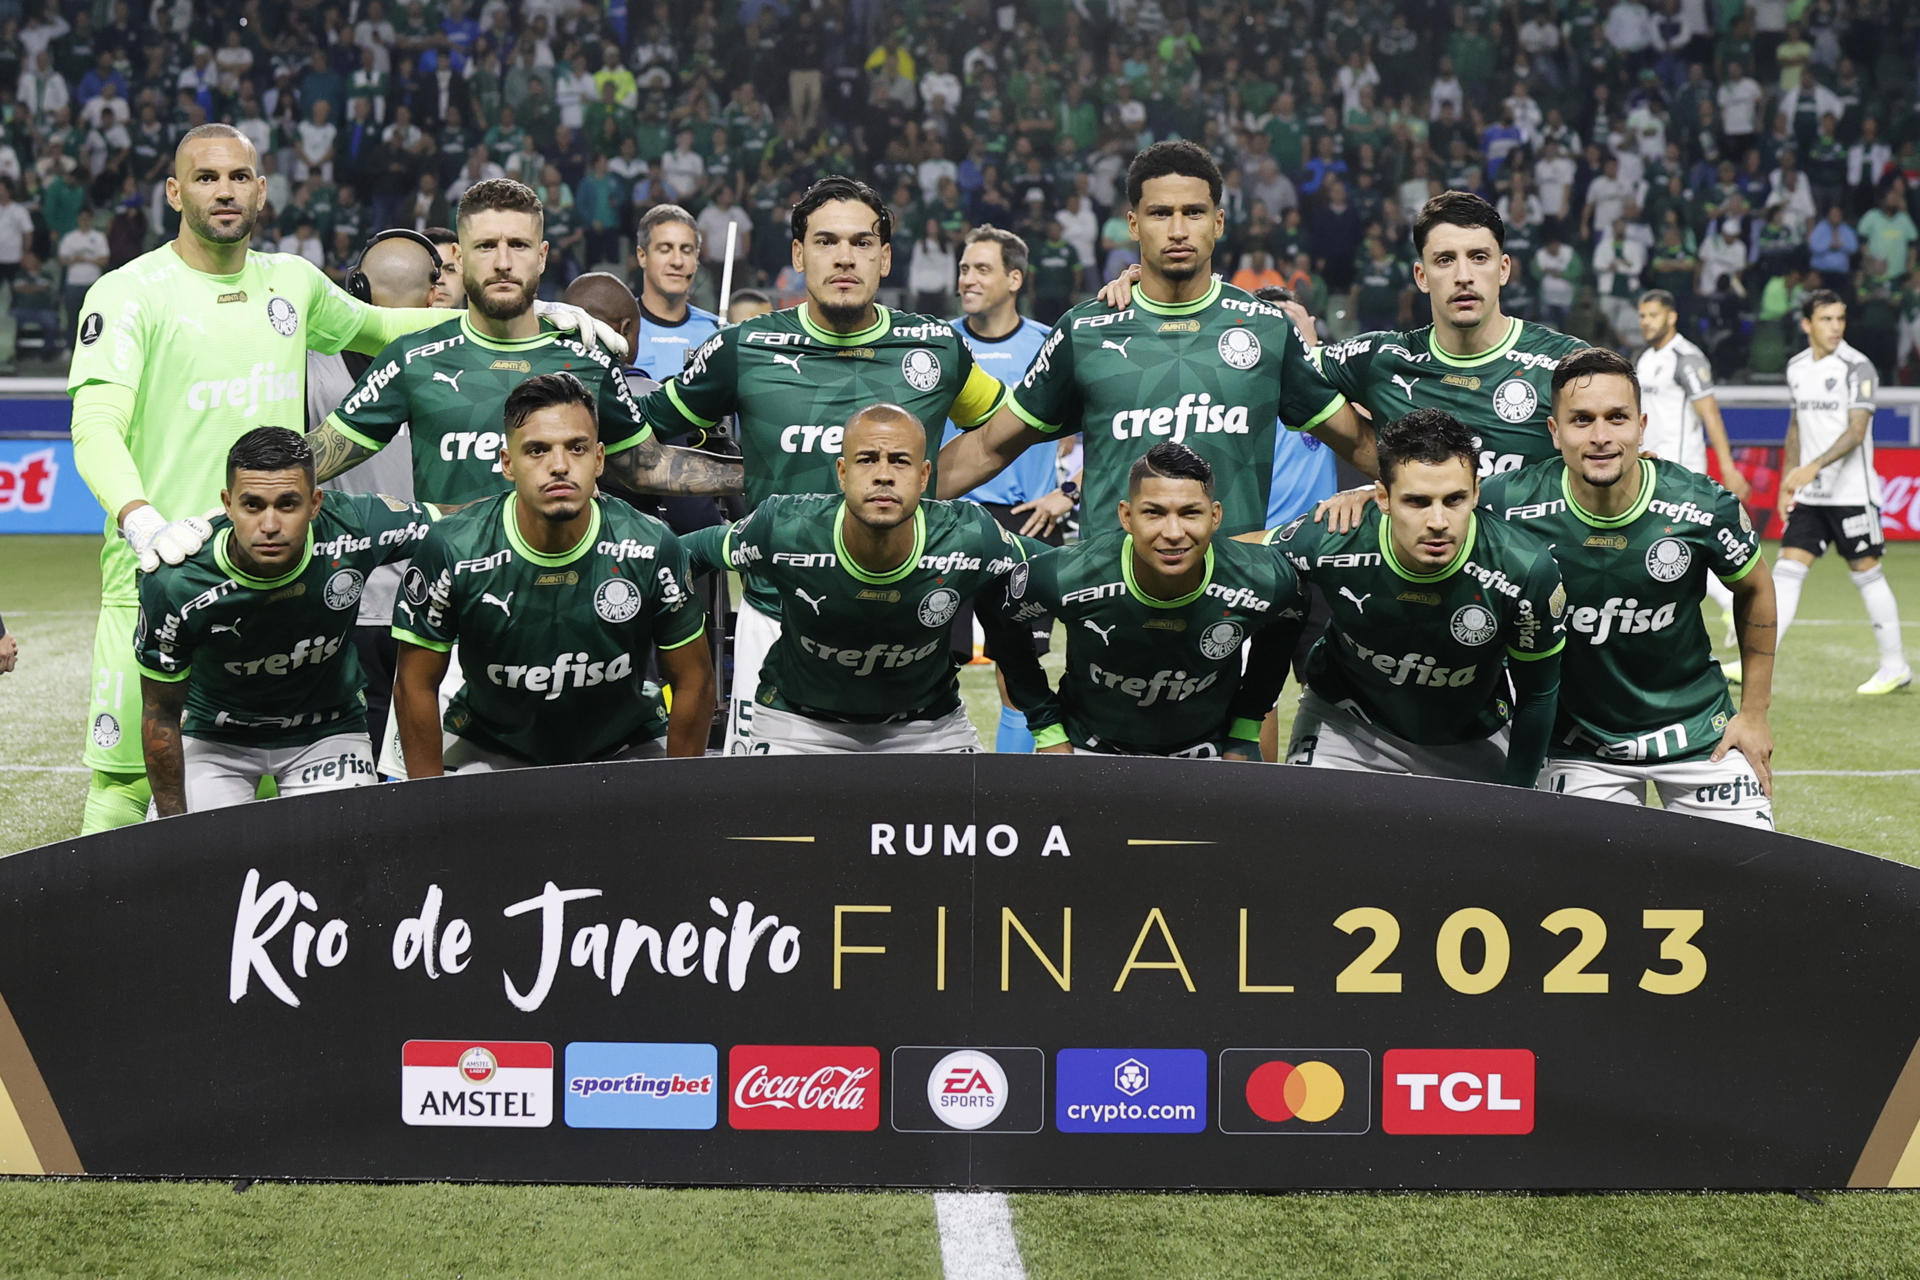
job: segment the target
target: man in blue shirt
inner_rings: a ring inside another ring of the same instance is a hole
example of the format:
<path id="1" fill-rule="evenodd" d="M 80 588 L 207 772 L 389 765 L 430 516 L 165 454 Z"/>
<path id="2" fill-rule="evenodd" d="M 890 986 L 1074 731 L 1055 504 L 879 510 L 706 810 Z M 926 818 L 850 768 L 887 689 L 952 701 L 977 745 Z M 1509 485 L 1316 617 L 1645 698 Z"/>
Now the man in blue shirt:
<path id="1" fill-rule="evenodd" d="M 717 315 L 689 304 L 699 265 L 700 237 L 692 214 L 677 204 L 659 204 L 643 215 L 636 232 L 636 257 L 642 284 L 639 292 L 640 326 L 632 356 L 633 366 L 661 383 L 681 372 L 688 355 L 720 327 Z"/>

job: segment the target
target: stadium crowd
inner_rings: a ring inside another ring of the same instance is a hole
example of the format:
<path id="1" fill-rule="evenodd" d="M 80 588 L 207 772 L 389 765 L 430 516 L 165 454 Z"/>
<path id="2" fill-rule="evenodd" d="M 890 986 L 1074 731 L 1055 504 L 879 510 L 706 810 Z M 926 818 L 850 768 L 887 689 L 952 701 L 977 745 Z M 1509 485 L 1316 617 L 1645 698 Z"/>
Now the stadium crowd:
<path id="1" fill-rule="evenodd" d="M 1414 318 L 1408 223 L 1428 197 L 1444 189 L 1476 190 L 1498 203 L 1516 265 L 1512 309 L 1622 348 L 1639 345 L 1634 303 L 1644 289 L 1666 288 L 1721 376 L 1782 374 L 1806 293 L 1827 286 L 1853 304 L 1852 341 L 1891 378 L 1920 351 L 1920 121 L 1914 105 L 1920 9 L 1886 0 L 1566 0 L 1515 6 L 1427 1 L 1040 0 L 1024 5 L 712 0 L 689 5 L 487 0 L 268 4 L 255 0 L 0 0 L 0 82 L 16 88 L 0 111 L 0 267 L 19 350 L 62 357 L 88 284 L 177 232 L 163 189 L 176 141 L 196 124 L 231 120 L 257 144 L 270 205 L 254 247 L 302 254 L 340 280 L 373 229 L 442 226 L 473 182 L 509 175 L 541 192 L 555 261 L 542 286 L 552 294 L 595 266 L 632 264 L 632 232 L 649 207 L 675 202 L 698 216 L 709 303 L 731 223 L 738 225 L 738 284 L 760 284 L 788 304 L 804 292 L 788 258 L 787 218 L 801 191 L 823 173 L 858 173 L 882 189 L 902 230 L 884 298 L 947 315 L 965 231 L 984 222 L 1017 230 L 1032 248 L 1031 309 L 1049 321 L 1131 258 L 1121 183 L 1129 156 L 1154 139 L 1194 138 L 1223 160 L 1228 228 L 1215 266 L 1238 285 L 1291 287 L 1337 338 Z"/>

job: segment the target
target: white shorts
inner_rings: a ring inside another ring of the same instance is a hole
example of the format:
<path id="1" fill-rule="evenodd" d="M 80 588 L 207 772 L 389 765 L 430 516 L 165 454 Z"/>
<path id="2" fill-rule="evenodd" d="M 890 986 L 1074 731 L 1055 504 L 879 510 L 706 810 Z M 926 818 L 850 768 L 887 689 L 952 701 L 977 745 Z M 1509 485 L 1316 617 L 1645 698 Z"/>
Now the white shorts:
<path id="1" fill-rule="evenodd" d="M 522 759 L 486 748 L 452 734 L 444 734 L 443 739 L 443 770 L 448 774 L 480 773 L 525 768 L 537 767 Z M 610 758 L 616 760 L 658 759 L 666 755 L 665 739 L 653 739 L 629 747 Z"/>
<path id="2" fill-rule="evenodd" d="M 762 710 L 755 705 L 762 667 L 773 645 L 782 633 L 780 621 L 763 613 L 743 600 L 737 613 L 733 638 L 733 672 L 723 753 L 729 755 L 749 754 L 754 737 L 756 717 Z"/>
<path id="3" fill-rule="evenodd" d="M 978 753 L 983 751 L 978 735 L 962 706 L 935 720 L 899 721 L 876 724 L 856 724 L 818 720 L 762 705 L 755 709 L 752 740 L 748 747 L 752 754 L 919 753 Z"/>
<path id="4" fill-rule="evenodd" d="M 1674 763 L 1648 765 L 1589 760 L 1548 760 L 1540 776 L 1537 789 L 1573 796 L 1627 804 L 1645 804 L 1646 784 L 1653 783 L 1666 810 L 1772 830 L 1774 826 L 1771 804 L 1747 758 L 1736 749 L 1716 764 L 1704 758 Z"/>
<path id="5" fill-rule="evenodd" d="M 378 759 L 379 774 L 383 777 L 405 780 L 408 776 L 397 722 L 397 707 L 390 705 L 382 738 L 382 744 Z M 464 684 L 464 676 L 458 644 L 448 654 L 449 661 L 446 674 L 441 683 L 438 694 L 439 715 L 443 719 L 450 702 Z"/>
<path id="6" fill-rule="evenodd" d="M 184 787 L 188 812 L 201 812 L 253 801 L 259 781 L 268 776 L 274 777 L 281 797 L 371 785 L 376 781 L 370 743 L 365 733 L 342 733 L 303 746 L 279 748 L 237 746 L 183 735 Z"/>
<path id="7" fill-rule="evenodd" d="M 1285 759 L 1287 763 L 1346 770 L 1417 775 L 1493 783 L 1501 781 L 1507 758 L 1508 730 L 1504 727 L 1482 741 L 1449 745 L 1425 745 L 1408 742 L 1306 689 L 1301 694 Z"/>

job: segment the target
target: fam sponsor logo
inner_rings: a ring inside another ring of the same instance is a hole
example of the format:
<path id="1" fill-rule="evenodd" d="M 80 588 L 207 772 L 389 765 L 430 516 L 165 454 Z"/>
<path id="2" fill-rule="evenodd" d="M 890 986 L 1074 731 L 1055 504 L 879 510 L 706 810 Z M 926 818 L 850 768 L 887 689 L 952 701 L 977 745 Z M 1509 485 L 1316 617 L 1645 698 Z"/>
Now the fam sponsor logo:
<path id="1" fill-rule="evenodd" d="M 711 1130 L 718 1124 L 718 1059 L 715 1045 L 698 1043 L 574 1042 L 565 1051 L 564 1120 L 569 1128 L 673 1130 Z"/>
<path id="2" fill-rule="evenodd" d="M 1208 1055 L 1199 1049 L 1088 1049 L 1063 1049 L 1056 1055 L 1055 1126 L 1066 1133 L 1199 1133 L 1206 1128 Z"/>
<path id="3" fill-rule="evenodd" d="M 1382 1127 L 1386 1133 L 1407 1135 L 1460 1134 L 1522 1135 L 1532 1133 L 1535 1123 L 1535 1054 L 1525 1049 L 1394 1049 L 1383 1055 Z"/>
<path id="4" fill-rule="evenodd" d="M 1034 1047 L 902 1046 L 893 1051 L 892 1127 L 900 1132 L 1036 1133 L 1044 1126 L 1044 1052 Z"/>
<path id="5" fill-rule="evenodd" d="M 879 1050 L 869 1046 L 738 1045 L 729 1050 L 729 1076 L 733 1086 L 729 1101 L 729 1125 L 740 1130 L 874 1131 L 880 1125 Z"/>
<path id="6" fill-rule="evenodd" d="M 1368 1133 L 1372 1126 L 1372 1054 L 1359 1048 L 1229 1048 L 1220 1056 L 1219 1127 L 1222 1132 L 1243 1134 L 1352 1135 Z"/>
<path id="7" fill-rule="evenodd" d="M 537 1128 L 550 1126 L 553 1116 L 553 1049 L 545 1042 L 430 1040 L 411 1040 L 402 1047 L 402 1119 L 408 1126 Z"/>

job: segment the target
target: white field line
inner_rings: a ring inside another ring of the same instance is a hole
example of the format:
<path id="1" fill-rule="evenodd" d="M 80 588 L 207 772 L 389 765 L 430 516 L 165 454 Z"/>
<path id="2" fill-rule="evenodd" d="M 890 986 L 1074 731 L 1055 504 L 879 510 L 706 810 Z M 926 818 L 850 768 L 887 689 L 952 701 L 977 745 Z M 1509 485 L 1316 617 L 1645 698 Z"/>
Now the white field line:
<path id="1" fill-rule="evenodd" d="M 1012 1229 L 1010 1204 L 1005 1194 L 986 1192 L 942 1192 L 934 1195 L 944 1276 L 949 1280 L 1025 1280 L 1026 1274 Z"/>

